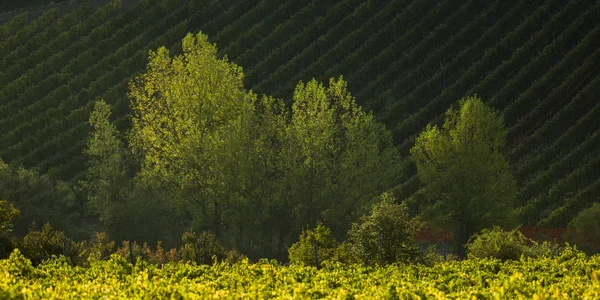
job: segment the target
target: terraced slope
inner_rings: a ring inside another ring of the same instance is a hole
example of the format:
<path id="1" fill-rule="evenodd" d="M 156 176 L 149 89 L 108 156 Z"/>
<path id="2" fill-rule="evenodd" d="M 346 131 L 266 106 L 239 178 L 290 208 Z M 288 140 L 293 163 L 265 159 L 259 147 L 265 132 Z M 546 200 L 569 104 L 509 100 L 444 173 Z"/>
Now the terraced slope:
<path id="1" fill-rule="evenodd" d="M 94 100 L 101 97 L 113 105 L 119 128 L 127 129 L 127 82 L 144 67 L 148 50 L 164 44 L 174 52 L 185 33 L 201 30 L 208 34 L 222 52 L 245 69 L 247 88 L 289 99 L 296 82 L 314 77 L 322 81 L 343 74 L 358 101 L 392 129 L 396 143 L 406 158 L 406 179 L 396 190 L 401 197 L 410 197 L 419 187 L 408 153 L 416 135 L 430 122 L 440 122 L 444 111 L 465 95 L 477 94 L 502 112 L 509 130 L 509 146 L 507 150 L 520 186 L 520 204 L 525 225 L 564 226 L 578 211 L 600 200 L 600 103 L 600 1 L 546 1 L 367 0 L 295 0 L 285 1 L 267 0 L 229 1 L 217 0 L 141 0 L 129 9 L 122 9 L 118 0 L 91 13 L 84 9 L 60 16 L 51 10 L 26 26 L 21 15 L 0 27 L 0 158 L 9 163 L 15 163 L 68 180 L 78 180 L 86 162 L 81 152 L 90 129 L 86 121 Z"/>

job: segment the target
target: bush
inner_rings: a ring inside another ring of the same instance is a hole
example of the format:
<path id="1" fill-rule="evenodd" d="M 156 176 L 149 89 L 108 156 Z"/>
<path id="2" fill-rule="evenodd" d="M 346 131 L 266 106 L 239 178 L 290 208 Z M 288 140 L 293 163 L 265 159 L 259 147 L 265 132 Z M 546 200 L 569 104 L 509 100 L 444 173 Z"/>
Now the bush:
<path id="1" fill-rule="evenodd" d="M 105 260 L 109 259 L 111 255 L 114 251 L 115 242 L 110 240 L 108 236 L 105 232 L 99 232 L 101 233 L 96 233 L 90 244 L 89 250 L 89 255 L 97 259 L 101 260 Z"/>
<path id="2" fill-rule="evenodd" d="M 216 260 L 220 260 L 224 259 L 226 255 L 225 250 L 214 234 L 210 232 L 204 231 L 199 234 L 192 232 L 185 232 L 182 237 L 183 244 L 179 249 L 180 258 L 184 261 L 193 261 L 199 264 L 211 264 Z"/>
<path id="3" fill-rule="evenodd" d="M 413 261 L 421 257 L 421 253 L 414 237 L 415 233 L 419 226 L 417 221 L 413 219 L 409 219 L 406 205 L 402 204 L 395 204 L 395 199 L 389 194 L 385 193 L 380 197 L 381 201 L 373 206 L 370 216 L 362 216 L 360 224 L 354 223 L 351 230 L 348 233 L 350 237 L 350 242 L 356 251 L 356 254 L 362 262 L 368 265 L 382 264 L 383 265 L 396 262 L 400 262 Z"/>
<path id="4" fill-rule="evenodd" d="M 295 264 L 300 264 L 308 266 L 317 266 L 315 251 L 315 245 L 317 249 L 318 258 L 320 263 L 325 263 L 329 261 L 333 258 L 337 243 L 332 237 L 330 229 L 321 224 L 318 224 L 314 230 L 303 230 L 298 241 L 291 246 L 288 250 L 290 263 Z"/>
<path id="5" fill-rule="evenodd" d="M 29 258 L 34 265 L 38 265 L 45 260 L 52 258 L 52 256 L 57 256 L 64 255 L 73 259 L 78 257 L 81 251 L 80 244 L 75 243 L 66 237 L 62 231 L 54 230 L 50 224 L 46 223 L 41 230 L 35 230 L 35 223 L 34 223 L 25 237 L 21 240 L 15 243 L 24 255 Z"/>
<path id="6" fill-rule="evenodd" d="M 225 262 L 229 264 L 234 264 L 248 259 L 247 258 L 245 255 L 241 254 L 235 250 L 231 250 L 226 252 Z"/>
<path id="7" fill-rule="evenodd" d="M 535 242 L 529 239 L 516 229 L 510 231 L 506 231 L 497 226 L 490 229 L 484 229 L 479 233 L 472 236 L 467 244 L 468 257 L 483 258 L 496 258 L 502 260 L 518 260 L 523 255 L 528 255 L 530 251 L 529 245 L 535 244 Z"/>

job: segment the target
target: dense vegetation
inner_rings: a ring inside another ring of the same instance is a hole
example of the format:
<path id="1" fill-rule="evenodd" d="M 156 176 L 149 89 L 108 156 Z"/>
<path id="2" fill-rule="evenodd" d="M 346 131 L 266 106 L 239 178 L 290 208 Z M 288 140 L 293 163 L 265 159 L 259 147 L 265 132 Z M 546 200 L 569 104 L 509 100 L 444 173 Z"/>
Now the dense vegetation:
<path id="1" fill-rule="evenodd" d="M 429 217 L 454 232 L 463 246 L 470 234 L 499 222 L 489 220 L 493 213 L 517 208 L 513 223 L 539 226 L 588 228 L 589 222 L 571 221 L 598 199 L 599 130 L 597 93 L 599 86 L 599 1 L 403 1 L 292 1 L 142 0 L 125 10 L 117 0 L 93 12 L 84 5 L 66 15 L 52 9 L 29 23 L 25 12 L 0 27 L 0 160 L 0 199 L 10 200 L 22 213 L 15 220 L 15 233 L 23 237 L 32 221 L 51 224 L 75 239 L 88 237 L 95 231 L 107 231 L 114 240 L 163 241 L 171 246 L 181 246 L 179 238 L 184 230 L 211 230 L 226 246 L 233 246 L 254 257 L 280 257 L 305 229 L 323 220 L 338 241 L 351 236 L 348 230 L 368 211 L 381 193 L 391 190 L 394 199 L 405 202 L 407 215 Z M 430 173 L 461 157 L 455 153 L 474 151 L 450 147 L 431 165 L 422 136 L 433 136 L 437 124 L 453 136 L 451 122 L 443 114 L 463 97 L 475 94 L 502 118 L 497 137 L 487 135 L 481 140 L 492 141 L 493 168 L 481 169 L 488 156 L 470 166 L 460 165 L 444 176 Z M 458 183 L 448 179 L 475 169 L 455 187 L 477 178 L 481 184 L 453 193 L 440 193 L 440 187 Z M 475 197 L 496 178 L 504 185 L 484 199 Z M 460 212 L 474 217 L 462 223 L 455 221 Z M 464 210 L 440 214 L 444 207 L 460 208 Z M 184 38 L 186 33 L 201 31 L 207 34 Z M 482 205 L 468 212 L 469 200 Z M 196 45 L 203 45 L 208 52 L 193 52 Z M 498 205 L 485 212 L 482 203 Z M 211 101 L 194 103 L 195 96 Z M 509 161 L 495 157 L 502 152 Z M 207 39 L 220 47 L 208 47 Z"/>
<path id="2" fill-rule="evenodd" d="M 193 299 L 214 298 L 327 298 L 414 299 L 478 298 L 489 299 L 595 299 L 600 297 L 600 256 L 589 258 L 570 249 L 555 257 L 546 257 L 503 262 L 495 259 L 473 259 L 440 263 L 429 266 L 396 264 L 380 268 L 352 265 L 332 264 L 320 269 L 304 266 L 281 266 L 266 260 L 256 264 L 243 261 L 234 264 L 218 263 L 210 265 L 180 264 L 150 265 L 140 261 L 134 266 L 116 254 L 107 261 L 90 260 L 90 266 L 85 268 L 71 266 L 63 259 L 54 259 L 35 267 L 18 252 L 13 253 L 9 259 L 0 261 L 0 296 L 13 299 L 24 298 L 187 298 Z"/>

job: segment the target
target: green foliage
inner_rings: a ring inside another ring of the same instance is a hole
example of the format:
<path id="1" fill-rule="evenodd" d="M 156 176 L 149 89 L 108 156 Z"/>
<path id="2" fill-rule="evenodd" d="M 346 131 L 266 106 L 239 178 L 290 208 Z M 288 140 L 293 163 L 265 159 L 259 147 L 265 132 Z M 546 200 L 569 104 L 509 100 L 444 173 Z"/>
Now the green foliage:
<path id="1" fill-rule="evenodd" d="M 557 244 L 549 241 L 544 241 L 541 244 L 526 237 L 517 229 L 509 230 L 511 231 L 504 230 L 497 226 L 489 229 L 485 229 L 478 233 L 472 236 L 466 246 L 469 258 L 495 258 L 503 261 L 508 260 L 518 260 L 522 257 L 546 257 L 559 256 L 566 249 Z"/>
<path id="2" fill-rule="evenodd" d="M 83 208 L 78 202 L 76 191 L 70 184 L 55 180 L 46 175 L 42 175 L 15 165 L 8 165 L 0 160 L 0 199 L 5 199 L 21 212 L 14 216 L 14 234 L 21 236 L 26 234 L 29 226 L 32 222 L 43 223 L 50 223 L 59 228 L 68 232 L 70 236 L 82 237 L 87 234 L 86 222 L 83 217 Z"/>
<path id="3" fill-rule="evenodd" d="M 280 100 L 265 96 L 260 98 L 244 90 L 242 69 L 226 59 L 218 57 L 216 48 L 204 34 L 187 35 L 182 44 L 183 53 L 171 58 L 165 47 L 151 53 L 147 70 L 130 84 L 130 96 L 133 113 L 129 144 L 134 154 L 143 163 L 137 178 L 147 186 L 157 186 L 168 193 L 167 201 L 181 212 L 189 228 L 212 231 L 227 244 L 242 247 L 256 257 L 280 254 L 294 239 L 303 224 L 313 225 L 320 220 L 331 223 L 333 236 L 343 237 L 354 220 L 369 208 L 369 201 L 399 181 L 398 154 L 393 147 L 390 132 L 370 114 L 363 112 L 347 89 L 347 84 L 342 78 L 331 79 L 327 87 L 313 79 L 307 83 L 300 82 L 295 91 L 290 112 Z"/>
<path id="4" fill-rule="evenodd" d="M 118 138 L 118 129 L 110 122 L 111 110 L 110 106 L 103 101 L 97 101 L 94 110 L 90 115 L 89 122 L 92 127 L 92 133 L 87 142 L 85 153 L 88 157 L 87 178 L 83 184 L 88 196 L 88 206 L 91 212 L 95 213 L 107 228 L 114 230 L 119 224 L 119 212 L 123 213 L 125 202 L 132 187 L 126 169 L 126 154 L 123 144 Z"/>
<path id="5" fill-rule="evenodd" d="M 139 181 L 135 183 L 132 179 L 135 167 L 132 158 L 120 139 L 120 134 L 116 127 L 111 121 L 111 107 L 103 101 L 97 101 L 88 121 L 93 129 L 87 143 L 87 147 L 84 151 L 88 158 L 87 162 L 86 179 L 80 183 L 87 196 L 87 212 L 92 215 L 98 216 L 103 229 L 115 240 L 136 239 L 153 242 L 163 239 L 168 240 L 167 243 L 173 245 L 177 241 L 168 238 L 180 229 L 174 220 L 176 216 L 166 200 L 165 193 L 145 182 Z"/>
<path id="6" fill-rule="evenodd" d="M 9 256 L 13 249 L 13 244 L 11 240 L 11 234 L 13 230 L 13 226 L 12 222 L 14 218 L 18 216 L 20 212 L 13 204 L 5 200 L 0 199 L 0 258 L 5 258 Z"/>
<path id="7" fill-rule="evenodd" d="M 293 264 L 299 264 L 309 266 L 317 266 L 317 257 L 318 255 L 319 266 L 326 264 L 332 259 L 336 250 L 337 243 L 331 234 L 331 230 L 320 223 L 318 223 L 314 230 L 307 229 L 301 232 L 300 239 L 289 248 L 289 261 Z"/>
<path id="8" fill-rule="evenodd" d="M 105 232 L 97 232 L 90 243 L 89 248 L 89 256 L 99 260 L 104 260 L 108 259 L 113 252 L 114 252 L 115 242 L 110 240 L 108 236 Z"/>
<path id="9" fill-rule="evenodd" d="M 205 231 L 198 234 L 188 231 L 183 234 L 182 239 L 183 244 L 178 251 L 182 261 L 196 262 L 198 264 L 212 264 L 218 260 L 225 258 L 227 254 L 215 234 Z"/>
<path id="10" fill-rule="evenodd" d="M 300 265 L 282 266 L 266 261 L 251 265 L 246 259 L 234 264 L 221 263 L 208 266 L 179 263 L 153 265 L 138 261 L 134 267 L 124 257 L 113 255 L 108 261 L 94 261 L 86 268 L 71 266 L 62 258 L 49 260 L 36 267 L 16 250 L 11 254 L 10 259 L 0 260 L 0 296 L 10 299 L 29 298 L 41 299 L 60 298 L 69 298 L 73 295 L 88 298 L 104 298 L 110 290 L 110 296 L 116 298 L 249 298 L 253 299 L 272 298 L 305 298 L 420 299 L 471 299 L 475 298 L 492 299 L 589 299 L 596 299 L 600 293 L 600 259 L 596 256 L 590 257 L 569 248 L 558 257 L 531 258 L 504 262 L 494 259 L 477 259 L 443 262 L 431 266 L 421 265 L 393 264 L 384 267 L 332 264 L 319 270 L 313 267 Z"/>
<path id="11" fill-rule="evenodd" d="M 225 49 L 231 60 L 248 68 L 247 88 L 280 96 L 289 94 L 299 80 L 315 77 L 321 80 L 344 73 L 357 100 L 391 128 L 404 156 L 413 144 L 415 135 L 429 122 L 438 122 L 446 108 L 456 102 L 457 95 L 479 93 L 502 111 L 509 127 L 510 157 L 524 191 L 520 198 L 532 206 L 524 221 L 531 225 L 539 220 L 537 213 L 569 197 L 560 210 L 548 217 L 544 224 L 563 227 L 584 206 L 591 205 L 600 185 L 594 172 L 599 161 L 588 159 L 598 144 L 597 117 L 600 111 L 594 96 L 598 86 L 597 19 L 598 7 L 596 2 L 475 2 L 458 7 L 452 2 L 360 1 L 353 0 L 312 2 L 292 1 L 274 4 L 263 1 L 241 1 L 228 3 L 197 1 L 155 0 L 120 6 L 119 0 L 93 11 L 84 3 L 66 19 L 53 10 L 42 15 L 22 13 L 0 26 L 0 96 L 2 105 L 0 125 L 0 155 L 5 161 L 66 179 L 80 179 L 85 162 L 81 152 L 89 135 L 86 119 L 95 99 L 102 98 L 112 105 L 120 130 L 128 127 L 125 91 L 127 83 L 145 62 L 146 51 L 163 45 L 168 49 L 179 49 L 174 40 L 201 28 Z M 259 228 L 282 224 L 274 219 L 290 208 L 274 204 L 278 196 L 262 197 L 267 192 L 256 189 L 217 197 L 238 201 L 244 197 L 263 201 L 255 211 L 262 211 L 261 217 L 240 219 L 230 224 L 231 215 L 241 214 L 237 210 L 225 212 L 228 203 L 222 206 L 223 230 L 235 230 L 232 236 L 258 253 L 264 249 L 285 248 L 300 232 L 282 235 L 275 231 L 256 234 Z M 341 237 L 347 229 L 336 225 L 339 221 L 347 226 L 365 211 L 352 216 L 345 212 L 316 207 L 312 215 L 311 227 L 318 220 L 325 220 L 336 237 Z M 215 227 L 212 213 L 195 217 L 199 227 Z M 561 182 L 565 182 L 543 201 L 533 201 Z M 230 174 L 227 181 L 217 181 L 229 187 L 236 177 Z M 415 168 L 407 168 L 407 178 L 415 174 Z M 307 222 L 299 220 L 293 224 L 299 228 Z M 31 212 L 20 207 L 24 218 Z M 247 186 L 251 180 L 244 180 L 238 186 Z M 244 207 L 247 211 L 254 203 L 247 202 Z M 568 148 L 586 143 L 587 147 Z M 238 229 L 252 221 L 254 225 Z"/>
<path id="12" fill-rule="evenodd" d="M 511 173 L 508 161 L 504 158 L 501 152 L 504 146 L 506 132 L 501 116 L 492 108 L 486 105 L 478 97 L 470 97 L 461 100 L 459 109 L 448 109 L 443 127 L 429 125 L 417 139 L 411 153 L 416 162 L 418 176 L 424 187 L 420 193 L 425 203 L 419 205 L 424 208 L 423 214 L 424 218 L 444 228 L 449 228 L 453 231 L 456 250 L 462 256 L 467 239 L 478 230 L 494 225 L 513 226 L 515 216 L 513 209 L 517 191 L 516 182 Z"/>
<path id="13" fill-rule="evenodd" d="M 49 223 L 45 223 L 40 230 L 35 229 L 35 224 L 33 224 L 29 232 L 21 240 L 16 243 L 16 247 L 22 251 L 23 255 L 30 259 L 33 264 L 36 265 L 55 256 L 64 255 L 72 257 L 77 257 L 79 253 L 77 245 L 67 238 L 63 232 L 58 230 L 53 229 Z"/>
<path id="14" fill-rule="evenodd" d="M 377 122 L 372 115 L 364 112 L 347 89 L 347 84 L 342 77 L 336 79 L 331 78 L 327 87 L 313 79 L 306 83 L 300 82 L 295 89 L 290 122 L 287 132 L 288 147 L 284 148 L 285 174 L 290 180 L 292 202 L 296 207 L 300 224 L 312 224 L 321 219 L 331 225 L 335 237 L 343 237 L 353 221 L 369 210 L 369 201 L 384 191 L 392 187 L 399 179 L 398 154 L 393 146 L 390 133 L 383 124 Z"/>
<path id="15" fill-rule="evenodd" d="M 409 219 L 407 208 L 404 204 L 396 204 L 394 199 L 389 193 L 384 193 L 380 198 L 380 202 L 373 205 L 370 215 L 361 217 L 361 223 L 354 223 L 348 234 L 350 242 L 363 263 L 370 265 L 384 265 L 396 262 L 406 262 L 413 261 L 420 257 L 420 251 L 418 246 L 414 239 L 414 235 L 418 227 L 418 223 L 413 219 Z"/>
<path id="16" fill-rule="evenodd" d="M 485 229 L 470 238 L 466 247 L 470 258 L 496 258 L 502 260 L 518 260 L 522 255 L 526 254 L 530 244 L 535 242 L 526 237 L 519 231 L 517 229 L 506 231 L 497 226 L 490 229 Z"/>
<path id="17" fill-rule="evenodd" d="M 235 196 L 237 172 L 231 165 L 245 169 L 245 157 L 249 134 L 246 122 L 250 121 L 254 97 L 243 90 L 243 76 L 241 68 L 225 59 L 218 59 L 216 46 L 209 43 L 206 35 L 200 33 L 195 35 L 189 34 L 182 41 L 183 54 L 170 58 L 167 49 L 163 47 L 151 52 L 147 70 L 129 85 L 132 113 L 132 129 L 129 136 L 129 143 L 132 150 L 143 164 L 138 178 L 146 182 L 153 182 L 175 191 L 171 198 L 179 201 L 178 205 L 185 208 L 192 207 L 191 211 L 197 221 L 205 222 L 199 227 L 205 228 L 209 226 L 219 235 L 222 225 L 222 207 Z"/>
<path id="18" fill-rule="evenodd" d="M 590 207 L 583 210 L 569 223 L 569 228 L 571 228 L 575 231 L 569 233 L 567 239 L 579 246 L 582 249 L 589 253 L 595 253 L 600 251 L 600 203 L 595 203 Z"/>
<path id="19" fill-rule="evenodd" d="M 338 246 L 335 250 L 333 256 L 332 261 L 337 262 L 344 264 L 358 264 L 362 263 L 361 257 L 356 253 L 354 245 L 347 241 L 345 241 Z"/>
<path id="20" fill-rule="evenodd" d="M 5 236 L 10 234 L 13 230 L 13 226 L 12 222 L 14 218 L 18 216 L 20 212 L 13 204 L 5 200 L 0 199 L 0 236 Z"/>

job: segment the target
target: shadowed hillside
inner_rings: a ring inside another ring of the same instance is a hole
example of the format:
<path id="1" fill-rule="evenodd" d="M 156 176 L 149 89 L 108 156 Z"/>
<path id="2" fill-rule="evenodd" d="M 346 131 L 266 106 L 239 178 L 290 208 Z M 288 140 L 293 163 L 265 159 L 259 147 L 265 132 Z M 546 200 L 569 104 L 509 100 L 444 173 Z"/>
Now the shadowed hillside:
<path id="1" fill-rule="evenodd" d="M 51 9 L 28 23 L 26 14 L 21 14 L 0 26 L 0 156 L 6 163 L 19 164 L 64 180 L 78 180 L 84 170 L 85 158 L 82 153 L 90 128 L 87 121 L 95 100 L 101 98 L 113 106 L 116 122 L 121 131 L 128 128 L 127 86 L 130 79 L 146 66 L 148 50 L 164 45 L 176 53 L 186 32 L 204 31 L 223 54 L 244 68 L 246 86 L 257 92 L 289 99 L 296 82 L 314 77 L 321 81 L 342 75 L 360 104 L 370 110 L 393 131 L 395 142 L 405 157 L 405 179 L 395 191 L 401 200 L 412 195 L 420 188 L 409 152 L 416 136 L 429 122 L 440 123 L 446 110 L 464 96 L 476 94 L 502 113 L 509 131 L 507 152 L 520 187 L 523 224 L 550 227 L 565 226 L 576 213 L 598 201 L 600 193 L 600 105 L 598 98 L 600 87 L 600 1 L 519 1 L 393 0 L 389 1 L 257 0 L 240 1 L 206 0 L 140 0 L 126 9 L 118 0 L 98 9 L 82 6 L 65 14 Z"/>

